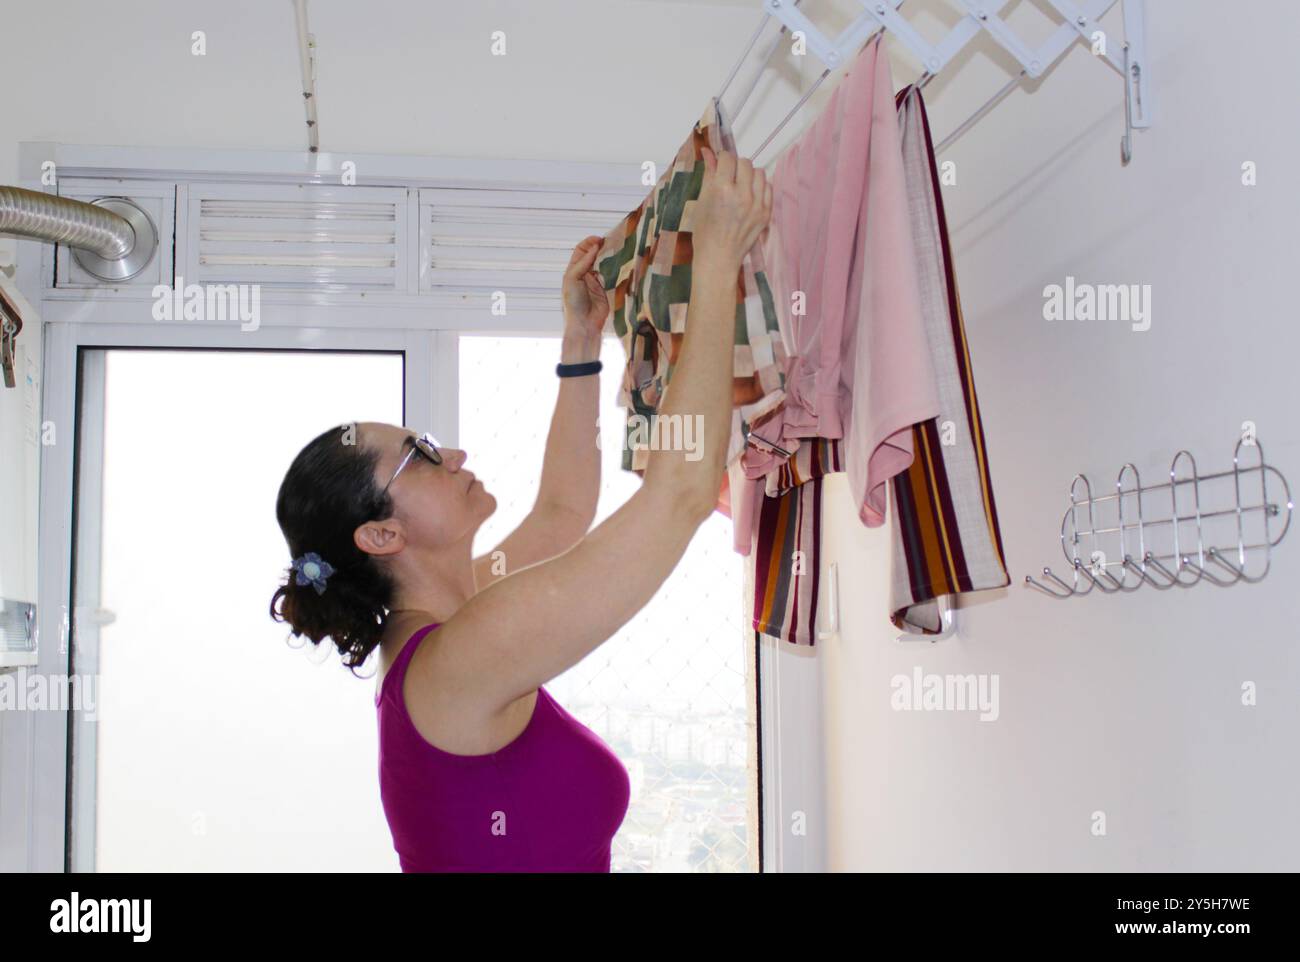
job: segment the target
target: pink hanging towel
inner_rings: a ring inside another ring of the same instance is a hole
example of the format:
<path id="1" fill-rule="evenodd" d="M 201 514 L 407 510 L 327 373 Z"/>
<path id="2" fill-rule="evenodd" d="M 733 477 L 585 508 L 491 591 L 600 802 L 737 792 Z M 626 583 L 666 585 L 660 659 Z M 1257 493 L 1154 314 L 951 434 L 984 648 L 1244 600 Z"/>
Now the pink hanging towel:
<path id="1" fill-rule="evenodd" d="M 762 247 L 786 353 L 783 403 L 751 423 L 751 442 L 739 459 L 745 481 L 729 491 L 737 552 L 749 554 L 767 485 L 764 479 L 800 447 L 800 438 L 843 439 L 843 456 L 853 498 L 863 525 L 874 527 L 884 524 L 889 480 L 912 465 L 913 424 L 936 417 L 940 410 L 936 379 L 926 340 L 901 153 L 901 142 L 887 57 L 878 38 L 865 46 L 832 94 L 825 109 L 767 170 L 775 193 L 772 221 Z"/>

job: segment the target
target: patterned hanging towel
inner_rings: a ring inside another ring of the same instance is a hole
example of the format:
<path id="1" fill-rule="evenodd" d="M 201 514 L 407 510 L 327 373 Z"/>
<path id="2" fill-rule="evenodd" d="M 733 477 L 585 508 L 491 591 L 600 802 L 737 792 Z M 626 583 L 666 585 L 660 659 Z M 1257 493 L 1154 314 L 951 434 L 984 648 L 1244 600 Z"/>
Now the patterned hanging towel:
<path id="1" fill-rule="evenodd" d="M 890 618 L 895 626 L 911 633 L 934 634 L 941 630 L 938 597 L 1009 585 L 972 367 L 956 283 L 933 146 L 921 90 L 907 86 L 896 95 L 903 136 L 903 154 L 913 236 L 919 270 L 927 334 L 939 388 L 942 414 L 913 426 L 914 459 L 907 471 L 891 479 L 893 547 Z"/>
<path id="2" fill-rule="evenodd" d="M 644 202 L 606 235 L 594 268 L 610 296 L 612 328 L 624 345 L 627 361 L 618 401 L 627 413 L 622 468 L 642 475 L 648 463 L 651 424 L 673 375 L 684 338 L 692 277 L 692 224 L 706 168 L 702 149 L 736 151 L 734 139 L 716 101 L 714 97 Z M 726 465 L 741 457 L 752 423 L 781 405 L 786 357 L 759 244 L 755 244 L 737 273 L 733 376 L 733 415 Z M 720 496 L 719 507 L 729 515 L 729 499 Z"/>

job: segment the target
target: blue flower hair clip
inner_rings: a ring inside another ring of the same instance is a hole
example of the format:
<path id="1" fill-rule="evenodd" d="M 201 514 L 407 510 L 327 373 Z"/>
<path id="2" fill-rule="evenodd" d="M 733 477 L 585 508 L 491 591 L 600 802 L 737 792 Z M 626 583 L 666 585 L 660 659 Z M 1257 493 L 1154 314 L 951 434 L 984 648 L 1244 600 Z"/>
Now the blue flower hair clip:
<path id="1" fill-rule="evenodd" d="M 292 561 L 292 568 L 296 573 L 296 584 L 304 586 L 311 583 L 318 594 L 323 594 L 328 577 L 333 574 L 335 569 L 326 562 L 315 552 L 308 552 Z"/>

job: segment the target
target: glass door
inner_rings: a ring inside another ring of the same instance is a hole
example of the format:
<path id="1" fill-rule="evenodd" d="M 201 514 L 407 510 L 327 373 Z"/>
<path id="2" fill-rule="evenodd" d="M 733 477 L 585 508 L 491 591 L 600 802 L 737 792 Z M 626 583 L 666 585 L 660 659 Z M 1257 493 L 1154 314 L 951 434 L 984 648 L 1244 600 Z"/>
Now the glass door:
<path id="1" fill-rule="evenodd" d="M 83 349 L 73 594 L 77 616 L 73 668 L 96 681 L 94 710 L 79 713 L 73 727 L 71 862 L 76 871 L 396 871 L 398 866 L 378 794 L 373 682 L 353 677 L 328 641 L 317 648 L 270 619 L 268 603 L 290 560 L 273 511 L 283 472 L 302 445 L 331 424 L 371 420 L 404 424 L 403 352 L 367 351 L 87 349 Z"/>

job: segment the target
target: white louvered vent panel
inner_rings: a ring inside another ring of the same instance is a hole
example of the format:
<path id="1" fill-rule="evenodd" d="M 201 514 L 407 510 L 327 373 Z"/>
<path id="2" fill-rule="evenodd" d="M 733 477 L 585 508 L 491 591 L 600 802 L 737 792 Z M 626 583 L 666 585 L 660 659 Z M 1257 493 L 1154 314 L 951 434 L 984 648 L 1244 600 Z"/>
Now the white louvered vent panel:
<path id="1" fill-rule="evenodd" d="M 562 277 L 576 244 L 588 235 L 603 236 L 645 197 L 632 192 L 626 195 L 529 191 L 426 189 L 420 191 L 420 291 L 524 291 L 560 295 Z"/>
<path id="2" fill-rule="evenodd" d="M 257 283 L 277 288 L 404 292 L 407 237 L 406 190 L 401 188 L 232 185 L 196 184 L 190 190 L 185 283 Z"/>

